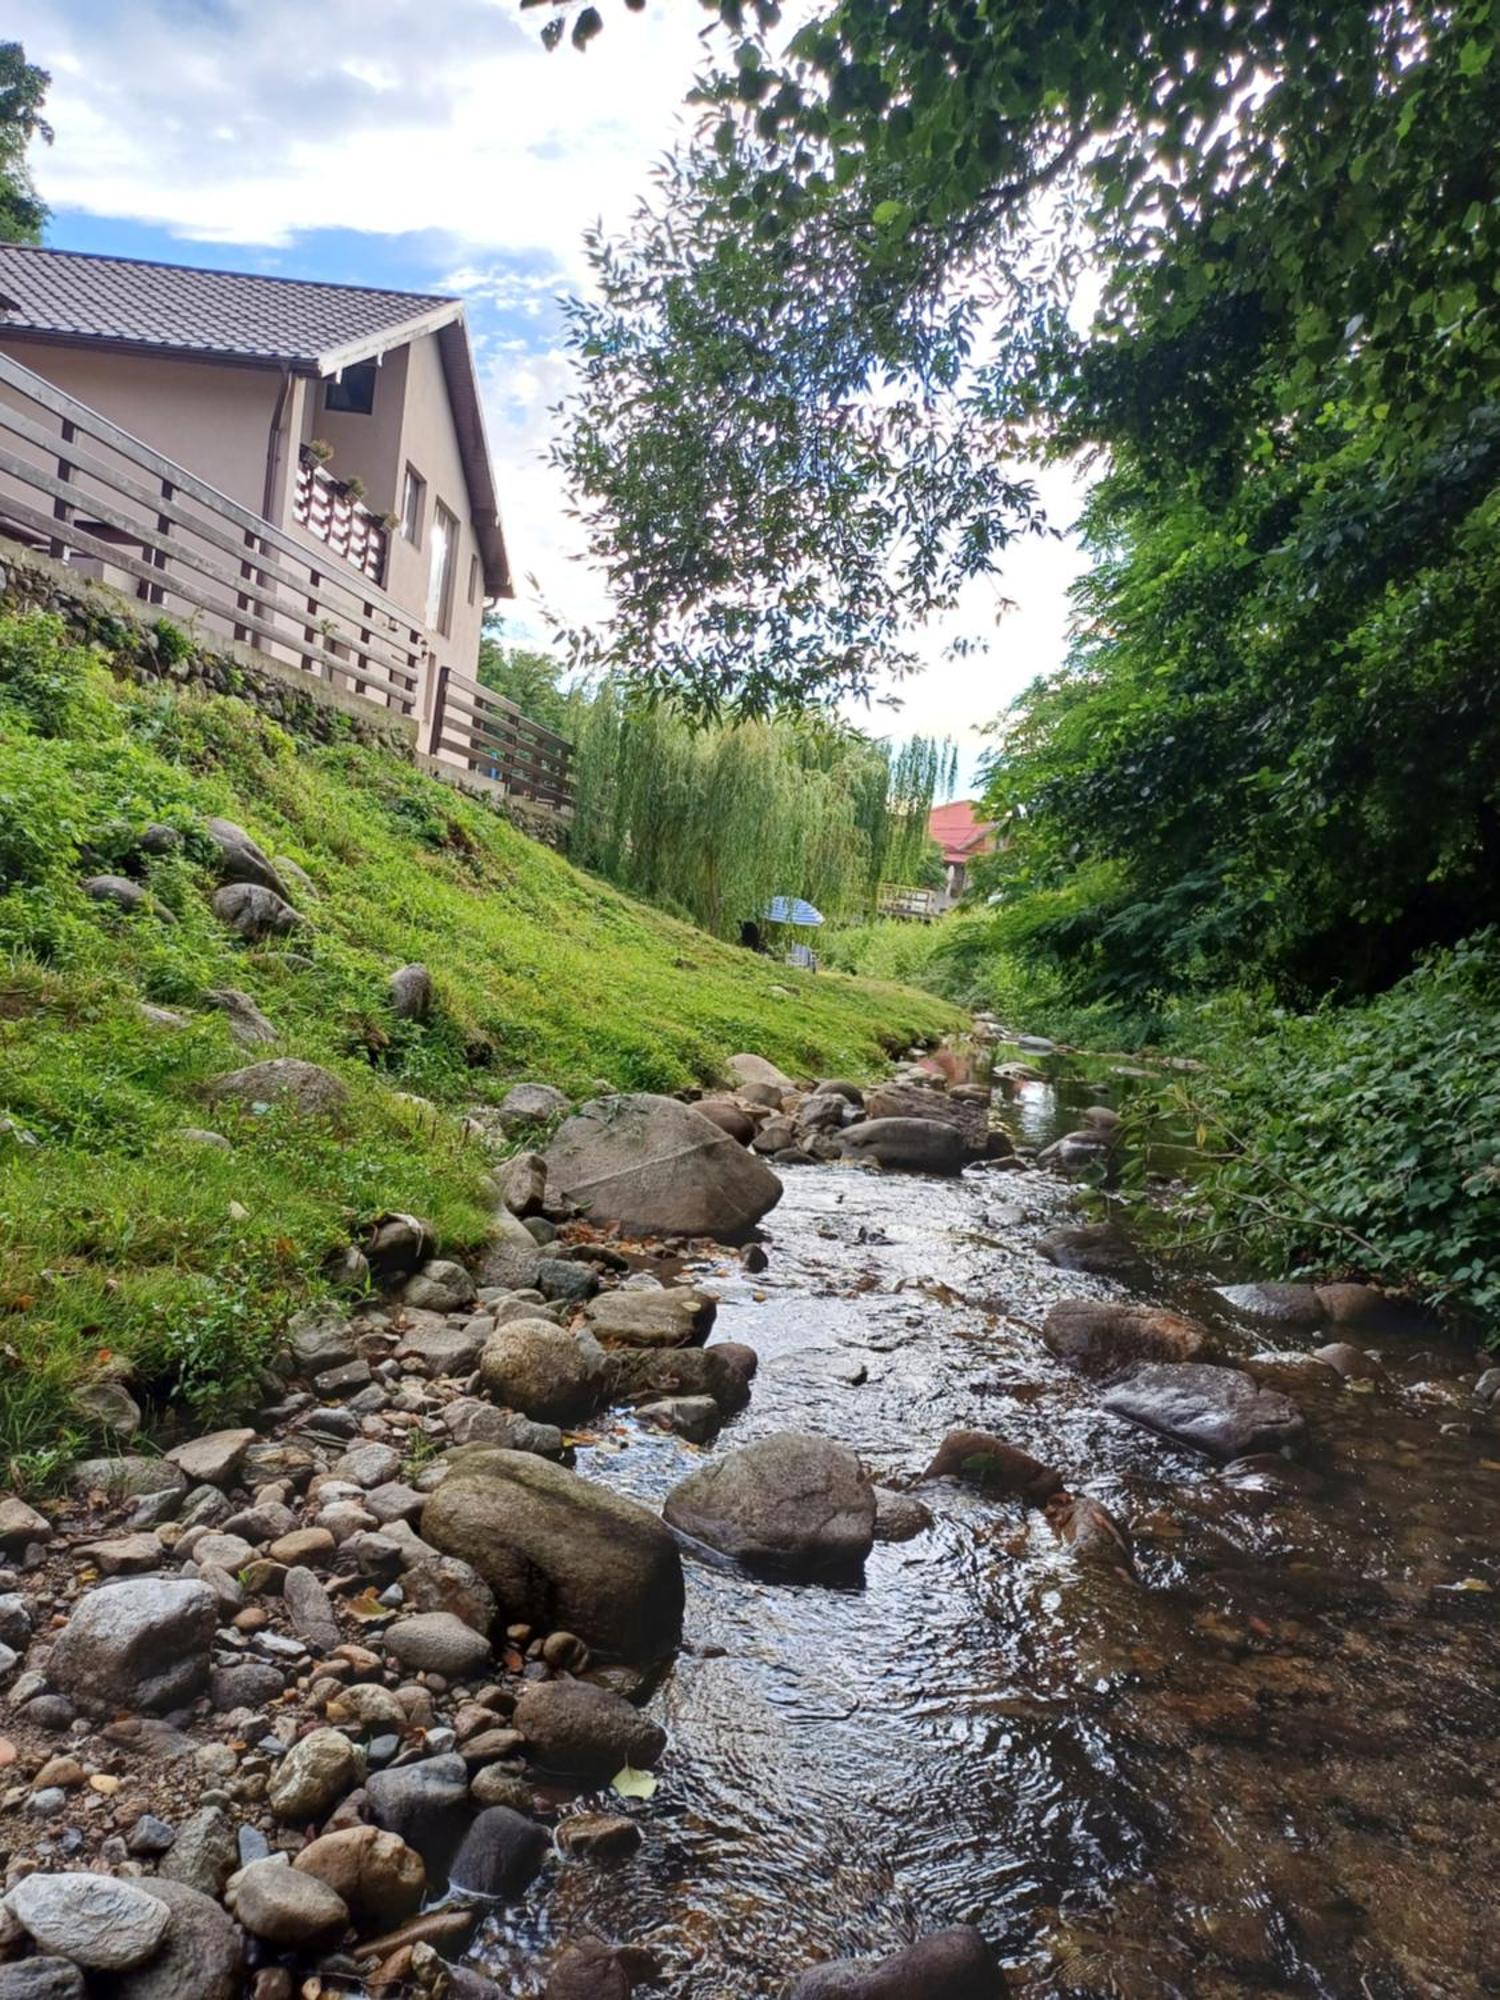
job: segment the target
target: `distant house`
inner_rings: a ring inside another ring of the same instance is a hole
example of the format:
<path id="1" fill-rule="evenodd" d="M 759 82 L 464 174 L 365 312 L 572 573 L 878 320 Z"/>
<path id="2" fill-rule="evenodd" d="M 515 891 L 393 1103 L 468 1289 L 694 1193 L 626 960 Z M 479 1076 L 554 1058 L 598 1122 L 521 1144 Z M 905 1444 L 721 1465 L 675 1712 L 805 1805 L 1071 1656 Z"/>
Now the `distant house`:
<path id="1" fill-rule="evenodd" d="M 934 808 L 929 819 L 929 836 L 940 847 L 946 874 L 946 895 L 950 902 L 959 901 L 968 886 L 968 871 L 976 859 L 995 851 L 997 844 L 997 823 L 980 820 L 974 801 L 962 800 Z"/>
<path id="2" fill-rule="evenodd" d="M 0 351 L 323 557 L 333 578 L 371 585 L 419 629 L 425 655 L 420 708 L 427 713 L 437 666 L 474 674 L 485 602 L 513 594 L 463 307 L 452 298 L 0 244 Z M 96 541 L 112 536 L 107 520 L 87 524 Z M 117 529 L 112 537 L 128 550 L 133 538 Z"/>

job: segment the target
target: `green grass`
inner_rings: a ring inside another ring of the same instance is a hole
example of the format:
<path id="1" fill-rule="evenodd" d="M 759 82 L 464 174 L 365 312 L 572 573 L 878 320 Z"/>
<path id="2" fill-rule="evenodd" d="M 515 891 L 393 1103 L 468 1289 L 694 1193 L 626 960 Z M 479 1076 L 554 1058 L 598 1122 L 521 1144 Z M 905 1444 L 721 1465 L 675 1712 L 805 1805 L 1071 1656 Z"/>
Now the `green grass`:
<path id="1" fill-rule="evenodd" d="M 727 1055 L 748 1047 L 796 1071 L 876 1072 L 889 1051 L 953 1025 L 953 1010 L 927 995 L 829 973 L 811 977 L 727 946 L 584 875 L 490 811 L 386 754 L 351 742 L 309 748 L 235 700 L 130 689 L 46 618 L 0 616 L 0 1352 L 0 1454 L 21 1477 L 70 1444 L 67 1392 L 105 1354 L 130 1360 L 143 1399 L 185 1398 L 205 1417 L 236 1400 L 293 1310 L 318 1294 L 323 1259 L 387 1208 L 423 1213 L 450 1253 L 477 1247 L 487 1226 L 486 1155 L 462 1133 L 461 1110 L 532 1077 L 581 1095 L 603 1087 L 666 1090 L 715 1080 Z M 212 813 L 240 821 L 267 851 L 304 867 L 317 893 L 297 897 L 313 928 L 292 942 L 248 949 L 223 930 L 208 908 L 215 877 L 200 825 Z M 212 1077 L 264 1054 L 292 1054 L 329 1065 L 351 1085 L 350 1109 L 332 1126 L 276 1116 L 229 1121 L 204 1098 Z M 94 906 L 78 886 L 90 872 L 118 871 L 151 821 L 180 829 L 184 851 L 148 865 L 145 882 L 175 923 Z M 203 994 L 225 984 L 247 990 L 282 1034 L 277 1047 L 244 1053 Z M 389 973 L 411 959 L 429 965 L 439 1000 L 430 1026 L 396 1024 L 386 1001 Z M 213 1126 L 234 1141 L 229 1153 L 176 1140 L 183 1126 Z M 163 1030 L 140 1017 L 142 1000 L 186 1012 L 187 1027 Z M 5 1136 L 7 1118 L 38 1143 Z"/>

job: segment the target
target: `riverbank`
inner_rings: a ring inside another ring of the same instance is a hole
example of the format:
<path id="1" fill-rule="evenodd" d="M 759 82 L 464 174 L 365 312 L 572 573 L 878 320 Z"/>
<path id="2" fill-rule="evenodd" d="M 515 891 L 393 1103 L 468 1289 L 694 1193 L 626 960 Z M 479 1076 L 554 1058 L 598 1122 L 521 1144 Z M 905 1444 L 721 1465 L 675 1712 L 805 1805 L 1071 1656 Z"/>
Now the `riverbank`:
<path id="1" fill-rule="evenodd" d="M 150 2000 L 287 2000 L 299 1989 L 597 2000 L 885 1994 L 881 1973 L 808 1974 L 820 1961 L 897 1958 L 921 1939 L 923 1992 L 1020 2000 L 1406 1992 L 1463 2000 L 1493 1975 L 1487 1884 L 1494 1861 L 1500 1435 L 1469 1350 L 1400 1323 L 1373 1293 L 1339 1343 L 1277 1290 L 1255 1300 L 1114 1235 L 1108 1276 L 1072 1183 L 1038 1163 L 1078 1116 L 1040 1080 L 994 1100 L 945 1057 L 884 1093 L 789 1089 L 763 1059 L 742 1058 L 702 1113 L 671 1100 L 623 1099 L 566 1120 L 546 1153 L 502 1160 L 489 1254 L 472 1274 L 396 1223 L 369 1245 L 378 1296 L 299 1319 L 244 1427 L 76 1467 L 61 1499 L 0 1507 L 6 1686 L 0 1737 L 0 1822 L 10 1914 L 0 1944 L 0 1991 L 45 1956 L 111 1974 Z M 961 1133 L 963 1170 L 927 1176 L 856 1165 L 875 1145 L 910 1146 L 910 1122 Z M 674 1205 L 706 1203 L 742 1250 L 674 1232 Z"/>
<path id="2" fill-rule="evenodd" d="M 45 618 L 0 616 L 0 1231 L 0 1333 L 14 1364 L 0 1380 L 0 1458 L 15 1480 L 43 1481 L 128 1412 L 116 1384 L 145 1412 L 184 1401 L 205 1421 L 235 1409 L 292 1313 L 330 1293 L 325 1275 L 384 1212 L 418 1212 L 450 1255 L 480 1248 L 493 1204 L 484 1135 L 516 1079 L 541 1076 L 575 1096 L 599 1088 L 673 1090 L 710 1082 L 735 1050 L 754 1045 L 793 1069 L 877 1075 L 892 1051 L 948 1031 L 959 1014 L 933 997 L 837 975 L 814 976 L 723 944 L 584 875 L 487 808 L 368 744 L 301 741 L 236 699 L 137 687 L 120 677 L 130 661 L 74 645 Z M 226 1074 L 288 1059 L 328 1072 L 339 1105 L 311 1127 L 269 1091 L 238 1105 L 216 1098 Z"/>

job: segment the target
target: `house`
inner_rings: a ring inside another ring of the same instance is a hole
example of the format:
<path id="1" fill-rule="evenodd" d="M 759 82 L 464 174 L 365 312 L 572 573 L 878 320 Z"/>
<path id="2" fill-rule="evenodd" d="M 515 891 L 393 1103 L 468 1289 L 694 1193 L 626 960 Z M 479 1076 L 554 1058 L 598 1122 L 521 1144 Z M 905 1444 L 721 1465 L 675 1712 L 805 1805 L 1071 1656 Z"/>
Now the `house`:
<path id="1" fill-rule="evenodd" d="M 445 297 L 0 244 L 0 355 L 8 356 L 321 557 L 333 584 L 380 595 L 385 616 L 394 605 L 413 628 L 421 716 L 430 713 L 437 667 L 474 674 L 485 602 L 513 594 L 462 303 Z M 264 620 L 284 612 L 286 592 L 263 588 L 240 602 Z M 139 540 L 105 520 L 85 523 L 94 541 L 139 550 Z M 88 560 L 108 579 L 107 547 Z"/>
<path id="2" fill-rule="evenodd" d="M 946 872 L 946 894 L 949 902 L 957 902 L 968 888 L 968 870 L 976 859 L 995 851 L 997 844 L 997 823 L 981 821 L 974 801 L 962 800 L 933 808 L 929 820 L 929 837 L 939 846 Z"/>

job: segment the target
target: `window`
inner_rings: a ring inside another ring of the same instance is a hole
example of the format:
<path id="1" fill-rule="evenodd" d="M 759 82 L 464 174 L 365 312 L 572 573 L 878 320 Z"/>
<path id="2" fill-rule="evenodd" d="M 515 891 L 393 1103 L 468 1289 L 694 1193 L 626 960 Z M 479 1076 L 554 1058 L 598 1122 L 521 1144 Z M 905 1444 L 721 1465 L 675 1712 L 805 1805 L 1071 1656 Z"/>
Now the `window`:
<path id="1" fill-rule="evenodd" d="M 324 385 L 324 406 L 327 411 L 367 415 L 372 411 L 375 391 L 376 364 L 373 360 L 349 365 L 337 376 L 329 378 Z"/>
<path id="2" fill-rule="evenodd" d="M 471 554 L 468 573 L 467 601 L 472 606 L 477 602 L 480 576 L 480 566 L 477 554 Z"/>
<path id="3" fill-rule="evenodd" d="M 450 630 L 453 590 L 453 578 L 458 530 L 457 518 L 439 501 L 433 509 L 426 621 L 429 628 L 446 635 Z"/>
<path id="4" fill-rule="evenodd" d="M 401 507 L 401 532 L 405 539 L 417 546 L 421 544 L 426 491 L 426 483 L 409 464 L 405 469 Z"/>

